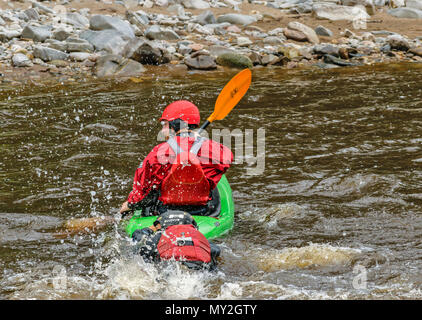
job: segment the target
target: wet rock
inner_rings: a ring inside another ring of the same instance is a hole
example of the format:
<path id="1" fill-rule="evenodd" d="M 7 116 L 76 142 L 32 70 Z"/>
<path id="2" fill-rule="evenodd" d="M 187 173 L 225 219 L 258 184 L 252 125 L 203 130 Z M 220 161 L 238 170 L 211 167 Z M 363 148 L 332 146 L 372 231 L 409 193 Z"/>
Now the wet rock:
<path id="1" fill-rule="evenodd" d="M 307 41 L 307 36 L 303 33 L 299 31 L 288 29 L 284 29 L 283 33 L 286 38 L 289 39 L 300 42 Z"/>
<path id="2" fill-rule="evenodd" d="M 217 22 L 220 23 L 224 22 L 228 22 L 232 24 L 242 25 L 244 26 L 257 22 L 256 18 L 252 16 L 241 14 L 237 14 L 233 13 L 235 14 L 227 14 L 221 15 L 217 18 Z"/>
<path id="3" fill-rule="evenodd" d="M 324 57 L 324 62 L 330 64 L 334 64 L 340 66 L 358 66 L 359 64 L 347 61 L 344 60 L 333 56 L 328 54 L 327 53 Z"/>
<path id="4" fill-rule="evenodd" d="M 213 24 L 215 24 L 217 21 L 212 11 L 208 10 L 206 10 L 195 18 L 194 21 L 202 25 Z"/>
<path id="5" fill-rule="evenodd" d="M 387 37 L 387 41 L 388 43 L 391 47 L 393 49 L 401 51 L 407 51 L 410 49 L 410 45 L 409 43 L 403 36 L 399 35 L 392 35 Z"/>
<path id="6" fill-rule="evenodd" d="M 313 6 L 313 13 L 316 18 L 321 19 L 327 19 L 333 21 L 343 20 L 354 21 L 369 19 L 370 17 L 366 11 L 363 7 L 354 6 L 354 7 L 343 6 L 320 4 L 318 4 Z"/>
<path id="7" fill-rule="evenodd" d="M 159 26 L 158 25 L 154 25 L 149 28 L 145 31 L 145 35 L 148 39 L 153 40 L 175 40 L 180 39 L 180 37 L 177 33 L 170 29 L 163 29 Z"/>
<path id="8" fill-rule="evenodd" d="M 133 60 L 124 58 L 118 55 L 105 55 L 96 60 L 96 68 L 95 72 L 98 77 L 118 76 L 129 77 L 134 77 L 138 76 L 144 72 L 145 68 L 139 63 Z"/>
<path id="9" fill-rule="evenodd" d="M 87 40 L 90 44 L 94 46 L 95 50 L 99 51 L 103 50 L 112 54 L 119 54 L 127 43 L 127 40 L 124 40 L 120 32 L 115 30 L 109 29 L 107 30 L 99 31 L 95 31 L 89 30 L 85 31 L 80 34 L 80 38 Z"/>
<path id="10" fill-rule="evenodd" d="M 50 26 L 45 26 L 27 25 L 23 30 L 21 36 L 23 38 L 27 39 L 31 39 L 35 42 L 43 42 L 47 39 L 51 37 L 52 33 L 52 27 Z"/>
<path id="11" fill-rule="evenodd" d="M 164 49 L 160 47 L 153 41 L 148 41 L 140 39 L 132 39 L 126 46 L 123 51 L 123 57 L 129 58 L 142 64 L 146 64 L 155 65 L 164 64 L 170 62 L 171 58 L 168 52 Z"/>
<path id="12" fill-rule="evenodd" d="M 422 19 L 422 10 L 420 10 L 412 8 L 394 8 L 396 9 L 391 9 L 387 11 L 387 13 L 398 18 L 420 19 Z"/>
<path id="13" fill-rule="evenodd" d="M 317 44 L 319 43 L 319 39 L 317 35 L 313 29 L 301 23 L 294 21 L 290 22 L 289 22 L 287 26 L 288 28 L 289 29 L 301 32 L 306 35 L 308 41 L 312 43 Z"/>
<path id="14" fill-rule="evenodd" d="M 93 15 L 89 21 L 90 29 L 95 31 L 114 30 L 119 33 L 120 33 L 122 38 L 127 40 L 135 37 L 134 31 L 129 23 L 117 17 L 108 16 L 104 15 Z"/>
<path id="15" fill-rule="evenodd" d="M 12 58 L 12 62 L 13 66 L 18 67 L 29 67 L 33 66 L 33 65 L 32 61 L 28 58 L 28 56 L 22 53 L 16 53 L 18 54 L 14 54 Z"/>
<path id="16" fill-rule="evenodd" d="M 35 46 L 34 49 L 33 54 L 35 58 L 39 58 L 45 62 L 56 60 L 65 60 L 68 58 L 68 54 L 65 53 L 61 51 L 55 49 L 42 46 Z"/>
<path id="17" fill-rule="evenodd" d="M 333 36 L 333 32 L 327 28 L 324 27 L 320 25 L 315 28 L 315 33 L 320 36 L 324 36 L 331 37 Z"/>
<path id="18" fill-rule="evenodd" d="M 216 60 L 217 64 L 219 65 L 236 68 L 252 68 L 253 66 L 251 60 L 247 57 L 241 54 L 235 53 L 224 53 L 220 55 L 219 55 Z"/>
<path id="19" fill-rule="evenodd" d="M 194 69 L 205 70 L 209 70 L 216 69 L 217 65 L 214 57 L 207 55 L 198 55 L 200 56 L 192 57 L 194 58 L 190 57 L 184 59 L 184 62 L 189 68 Z"/>

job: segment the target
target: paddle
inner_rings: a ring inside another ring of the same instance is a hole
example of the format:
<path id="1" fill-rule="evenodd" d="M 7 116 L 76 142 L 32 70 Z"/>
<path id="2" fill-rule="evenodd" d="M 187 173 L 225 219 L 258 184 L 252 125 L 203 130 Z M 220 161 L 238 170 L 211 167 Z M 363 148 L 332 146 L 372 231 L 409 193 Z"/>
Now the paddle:
<path id="1" fill-rule="evenodd" d="M 198 131 L 198 135 L 204 130 L 213 122 L 216 120 L 223 120 L 239 102 L 248 90 L 251 83 L 252 75 L 250 69 L 244 69 L 234 76 L 221 91 L 215 103 L 214 111 L 200 128 Z M 99 230 L 116 221 L 120 218 L 119 214 L 117 218 L 113 216 L 73 219 L 65 223 L 64 226 L 68 233 L 72 234 L 77 233 Z M 122 218 L 130 212 L 126 212 L 120 217 Z"/>
<path id="2" fill-rule="evenodd" d="M 198 135 L 209 126 L 213 121 L 218 120 L 223 120 L 238 103 L 242 98 L 248 90 L 251 83 L 252 75 L 250 69 L 244 69 L 237 74 L 228 82 L 219 95 L 216 101 L 214 111 L 201 127 L 198 131 Z"/>

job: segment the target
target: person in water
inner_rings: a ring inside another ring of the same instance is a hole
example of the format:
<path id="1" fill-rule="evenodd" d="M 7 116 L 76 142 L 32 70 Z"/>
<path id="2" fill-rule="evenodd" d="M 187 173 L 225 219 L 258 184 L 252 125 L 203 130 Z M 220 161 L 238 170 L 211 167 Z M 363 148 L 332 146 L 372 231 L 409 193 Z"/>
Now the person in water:
<path id="1" fill-rule="evenodd" d="M 204 269 L 215 270 L 217 263 L 217 258 L 220 254 L 221 250 L 217 245 L 208 241 L 202 233 L 198 231 L 197 224 L 191 215 L 186 212 L 169 210 L 158 217 L 151 227 L 135 230 L 132 235 L 133 241 L 139 244 L 137 248 L 138 252 L 146 262 L 155 263 L 171 260 L 179 261 L 190 269 L 199 270 Z"/>
<path id="2" fill-rule="evenodd" d="M 217 185 L 223 175 L 229 168 L 233 160 L 233 155 L 230 149 L 219 143 L 196 135 L 194 130 L 198 128 L 200 123 L 200 116 L 198 108 L 191 102 L 184 100 L 180 100 L 167 105 L 160 119 L 162 126 L 162 131 L 167 141 L 154 147 L 137 169 L 134 177 L 133 188 L 125 202 L 121 206 L 120 213 L 142 209 L 143 215 L 158 215 L 169 210 L 181 210 L 196 215 L 218 216 L 220 208 L 220 203 Z M 183 163 L 189 160 L 189 166 Z"/>

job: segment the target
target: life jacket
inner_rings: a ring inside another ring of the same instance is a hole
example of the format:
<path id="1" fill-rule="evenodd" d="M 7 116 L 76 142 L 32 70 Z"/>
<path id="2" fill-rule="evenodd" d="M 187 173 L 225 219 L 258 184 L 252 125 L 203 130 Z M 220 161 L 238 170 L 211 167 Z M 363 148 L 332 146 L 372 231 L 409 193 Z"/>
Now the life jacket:
<path id="1" fill-rule="evenodd" d="M 167 228 L 163 233 L 158 243 L 157 247 L 161 260 L 169 260 L 174 258 L 177 261 L 193 262 L 207 264 L 211 262 L 211 249 L 208 241 L 203 234 L 196 229 L 193 225 L 174 225 Z"/>
<path id="2" fill-rule="evenodd" d="M 198 138 L 188 150 L 183 150 L 174 138 L 170 138 L 167 142 L 175 154 L 176 158 L 171 167 L 168 175 L 163 181 L 161 185 L 161 194 L 159 199 L 166 205 L 182 206 L 187 205 L 206 205 L 210 197 L 210 185 L 204 173 L 199 159 L 197 155 L 203 143 L 207 139 L 203 138 Z"/>

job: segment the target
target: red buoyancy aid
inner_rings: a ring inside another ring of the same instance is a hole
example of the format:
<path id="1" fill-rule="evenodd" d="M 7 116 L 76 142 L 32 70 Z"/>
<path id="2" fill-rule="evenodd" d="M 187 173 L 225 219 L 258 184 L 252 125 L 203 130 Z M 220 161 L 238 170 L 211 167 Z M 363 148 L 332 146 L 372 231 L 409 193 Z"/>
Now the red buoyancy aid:
<path id="1" fill-rule="evenodd" d="M 210 193 L 210 186 L 201 166 L 200 160 L 198 159 L 197 154 L 205 140 L 203 137 L 196 140 L 189 150 L 183 150 L 176 141 L 175 139 L 170 138 L 167 142 L 172 149 L 176 156 L 176 160 L 172 165 L 169 174 L 162 182 L 160 200 L 166 205 L 204 205 L 208 202 Z"/>
<path id="2" fill-rule="evenodd" d="M 207 263 L 211 263 L 211 249 L 208 241 L 203 234 L 196 229 L 193 225 L 174 225 L 167 228 L 162 235 L 158 243 L 157 248 L 160 256 L 162 260 L 169 260 L 173 258 L 178 261 L 190 261 Z"/>

